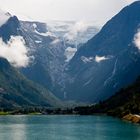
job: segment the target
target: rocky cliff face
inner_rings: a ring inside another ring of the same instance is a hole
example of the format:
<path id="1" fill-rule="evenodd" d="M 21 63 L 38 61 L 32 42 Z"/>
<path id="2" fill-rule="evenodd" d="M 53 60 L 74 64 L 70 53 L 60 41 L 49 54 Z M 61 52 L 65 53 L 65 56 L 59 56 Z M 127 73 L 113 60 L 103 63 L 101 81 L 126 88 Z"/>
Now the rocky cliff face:
<path id="1" fill-rule="evenodd" d="M 82 33 L 78 30 L 77 36 L 71 37 L 72 35 L 76 35 L 71 32 L 66 32 L 62 31 L 62 29 L 66 31 L 67 27 L 66 26 L 55 27 L 58 29 L 52 30 L 45 23 L 35 22 L 26 22 L 20 21 L 15 17 L 9 17 L 8 21 L 0 27 L 0 35 L 5 42 L 6 42 L 10 39 L 11 35 L 16 36 L 22 36 L 28 49 L 28 55 L 32 57 L 32 61 L 28 67 L 22 68 L 20 70 L 25 76 L 34 81 L 46 87 L 50 90 L 57 96 L 67 100 L 72 100 L 88 102 L 97 102 L 106 98 L 107 98 L 117 91 L 122 87 L 126 86 L 131 83 L 139 76 L 140 72 L 140 62 L 139 43 L 137 42 L 139 39 L 140 13 L 139 15 L 140 7 L 140 2 L 138 1 L 131 5 L 126 7 L 119 13 L 109 21 L 108 21 L 97 35 L 95 35 L 95 30 L 90 28 Z M 83 42 L 84 38 L 87 41 L 89 36 L 83 37 L 86 32 L 95 36 L 87 42 L 88 43 Z M 83 46 L 79 42 L 85 43 Z M 61 28 L 61 32 L 58 28 Z M 73 29 L 77 29 L 76 27 Z M 83 38 L 82 41 L 80 39 Z"/>
<path id="2" fill-rule="evenodd" d="M 61 101 L 55 97 L 52 93 L 47 90 L 47 87 L 45 88 L 29 80 L 19 72 L 19 66 L 18 68 L 16 64 L 15 66 L 13 60 L 16 59 L 16 60 L 21 59 L 19 62 L 22 62 L 22 59 L 18 53 L 19 52 L 24 53 L 21 55 L 26 55 L 26 56 L 23 60 L 31 56 L 33 53 L 35 49 L 35 40 L 34 42 L 35 37 L 40 37 L 44 39 L 43 41 L 50 42 L 52 41 L 51 37 L 47 37 L 44 35 L 46 31 L 46 25 L 41 23 L 36 23 L 41 27 L 35 30 L 31 28 L 30 24 L 24 24 L 24 26 L 28 26 L 28 32 L 24 30 L 26 30 L 16 16 L 5 15 L 9 18 L 5 18 L 6 20 L 0 27 L 0 38 L 1 36 L 0 43 L 0 52 L 1 50 L 0 57 L 0 107 L 3 108 L 10 108 L 21 107 L 46 106 L 44 107 L 57 106 L 62 105 Z M 33 30 L 38 34 L 34 37 L 31 33 L 32 29 Z M 31 36 L 33 37 L 31 41 Z M 34 62 L 32 59 L 31 65 L 33 61 Z M 0 20 L 1 22 L 1 18 L 0 16 Z"/>
<path id="3" fill-rule="evenodd" d="M 2 58 L 0 58 L 0 108 L 10 109 L 14 108 L 23 107 L 39 107 L 37 106 L 46 107 L 54 106 L 55 107 L 62 106 L 62 104 L 60 100 L 59 100 L 47 90 L 41 86 L 31 81 L 26 78 L 21 74 L 16 69 L 12 67 L 6 59 Z"/>
<path id="4" fill-rule="evenodd" d="M 44 86 L 49 88 L 55 95 L 63 99 L 65 95 L 64 88 L 65 88 L 65 84 L 68 79 L 67 73 L 65 73 L 65 69 L 66 69 L 69 62 L 72 58 L 76 52 L 78 48 L 80 48 L 82 42 L 83 41 L 79 41 L 80 43 L 75 42 L 75 38 L 74 40 L 69 40 L 67 39 L 70 33 L 69 32 L 69 26 L 74 26 L 73 23 L 63 23 L 64 25 L 63 26 L 57 23 L 58 24 L 52 26 L 44 23 L 34 22 L 26 22 L 20 21 L 20 28 L 21 34 L 24 38 L 29 49 L 30 53 L 30 55 L 34 57 L 33 63 L 29 66 L 25 68 L 21 69 L 24 75 L 25 75 L 30 79 Z M 93 36 L 97 33 L 98 30 L 99 29 L 93 26 L 89 26 L 83 33 L 81 30 L 80 34 L 82 34 L 84 42 L 89 39 L 89 34 Z M 87 36 L 84 37 L 84 32 L 87 32 L 87 30 L 90 31 Z M 76 33 L 75 32 L 74 37 L 78 34 Z M 66 26 L 68 26 L 67 28 L 66 30 Z M 78 38 L 78 36 L 75 37 Z M 79 39 L 81 39 L 80 36 Z"/>

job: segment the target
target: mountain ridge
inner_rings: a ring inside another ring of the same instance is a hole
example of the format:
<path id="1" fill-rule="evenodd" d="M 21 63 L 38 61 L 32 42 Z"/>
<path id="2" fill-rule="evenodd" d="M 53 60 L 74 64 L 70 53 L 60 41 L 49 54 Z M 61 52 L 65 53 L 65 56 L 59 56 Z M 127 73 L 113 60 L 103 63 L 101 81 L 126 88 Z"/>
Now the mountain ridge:
<path id="1" fill-rule="evenodd" d="M 138 14 L 140 9 L 140 1 L 132 4 L 124 8 L 114 17 L 104 25 L 100 32 L 79 49 L 69 64 L 67 72 L 71 78 L 71 80 L 67 84 L 65 91 L 67 92 L 68 99 L 73 99 L 89 101 L 93 102 L 97 102 L 104 99 L 109 97 L 112 94 L 118 91 L 120 88 L 128 85 L 135 81 L 135 80 L 139 75 L 139 65 L 140 57 L 138 48 L 134 45 L 134 37 L 138 30 L 140 21 L 140 15 Z M 137 70 L 134 68 L 137 67 Z M 70 93 L 70 89 L 72 89 L 71 91 Z"/>

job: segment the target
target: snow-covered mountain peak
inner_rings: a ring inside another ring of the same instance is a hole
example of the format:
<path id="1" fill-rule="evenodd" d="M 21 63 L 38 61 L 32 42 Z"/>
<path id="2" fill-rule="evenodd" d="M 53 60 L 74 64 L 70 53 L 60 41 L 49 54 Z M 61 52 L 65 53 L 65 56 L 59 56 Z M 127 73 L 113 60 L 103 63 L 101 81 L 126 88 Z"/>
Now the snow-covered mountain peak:
<path id="1" fill-rule="evenodd" d="M 53 44 L 59 41 L 60 39 L 63 42 L 65 51 L 64 54 L 66 59 L 65 62 L 69 62 L 73 57 L 78 49 L 79 49 L 81 45 L 85 43 L 93 37 L 99 31 L 100 27 L 99 25 L 98 25 L 94 22 L 74 21 L 48 21 L 47 23 L 47 27 L 48 33 L 51 33 L 51 35 L 57 38 L 53 43 Z"/>
<path id="2" fill-rule="evenodd" d="M 0 26 L 1 26 L 6 23 L 11 16 L 11 14 L 0 9 Z"/>
<path id="3" fill-rule="evenodd" d="M 79 22 L 73 21 L 49 21 L 51 22 L 47 22 L 47 26 L 48 30 L 49 31 L 54 34 L 54 35 L 62 40 L 64 40 L 66 43 L 74 45 L 77 45 L 85 43 L 90 39 L 99 31 L 100 27 L 98 25 L 91 22 L 89 23 L 82 21 L 77 21 Z"/>

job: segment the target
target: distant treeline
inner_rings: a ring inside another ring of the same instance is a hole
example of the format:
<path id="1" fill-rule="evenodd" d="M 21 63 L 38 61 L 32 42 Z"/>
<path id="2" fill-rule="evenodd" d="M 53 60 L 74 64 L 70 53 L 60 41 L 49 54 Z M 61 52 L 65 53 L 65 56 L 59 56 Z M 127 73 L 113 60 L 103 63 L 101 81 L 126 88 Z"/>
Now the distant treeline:
<path id="1" fill-rule="evenodd" d="M 46 115 L 63 114 L 63 115 L 68 114 L 73 115 L 71 114 L 84 115 L 103 114 L 105 114 L 113 116 L 122 118 L 124 116 L 128 114 L 139 114 L 140 112 L 140 77 L 139 77 L 134 84 L 131 85 L 124 89 L 122 89 L 114 95 L 108 99 L 97 104 L 93 105 L 86 106 L 82 106 L 70 108 L 51 108 L 45 107 L 39 106 L 41 107 L 35 106 L 31 106 L 33 107 L 27 106 L 23 107 L 11 108 L 0 108 L 0 112 L 7 112 L 5 113 L 8 114 L 13 114 L 11 115 L 18 114 L 42 114 Z M 2 114 L 4 113 L 0 113 Z"/>

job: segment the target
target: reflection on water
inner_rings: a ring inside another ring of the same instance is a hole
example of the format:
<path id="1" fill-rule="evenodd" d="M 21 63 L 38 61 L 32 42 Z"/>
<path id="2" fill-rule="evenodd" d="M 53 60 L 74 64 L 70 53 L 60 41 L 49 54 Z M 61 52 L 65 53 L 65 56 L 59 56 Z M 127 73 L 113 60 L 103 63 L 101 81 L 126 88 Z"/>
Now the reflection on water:
<path id="1" fill-rule="evenodd" d="M 26 138 L 26 124 L 15 124 L 17 125 L 13 125 L 9 126 L 12 127 L 10 129 L 10 133 L 9 137 L 13 140 L 25 140 Z"/>
<path id="2" fill-rule="evenodd" d="M 23 116 L 15 116 L 17 117 L 9 116 L 3 116 L 5 117 L 1 117 L 0 120 L 1 124 L 0 125 L 0 140 L 24 140 L 28 139 L 26 137 L 26 121 L 27 117 Z"/>
<path id="3" fill-rule="evenodd" d="M 1 116 L 0 119 L 0 140 L 140 140 L 140 126 L 125 122 L 121 121 L 122 120 L 111 118 L 113 117 L 99 116 L 28 116 L 24 115 L 26 116 Z"/>

